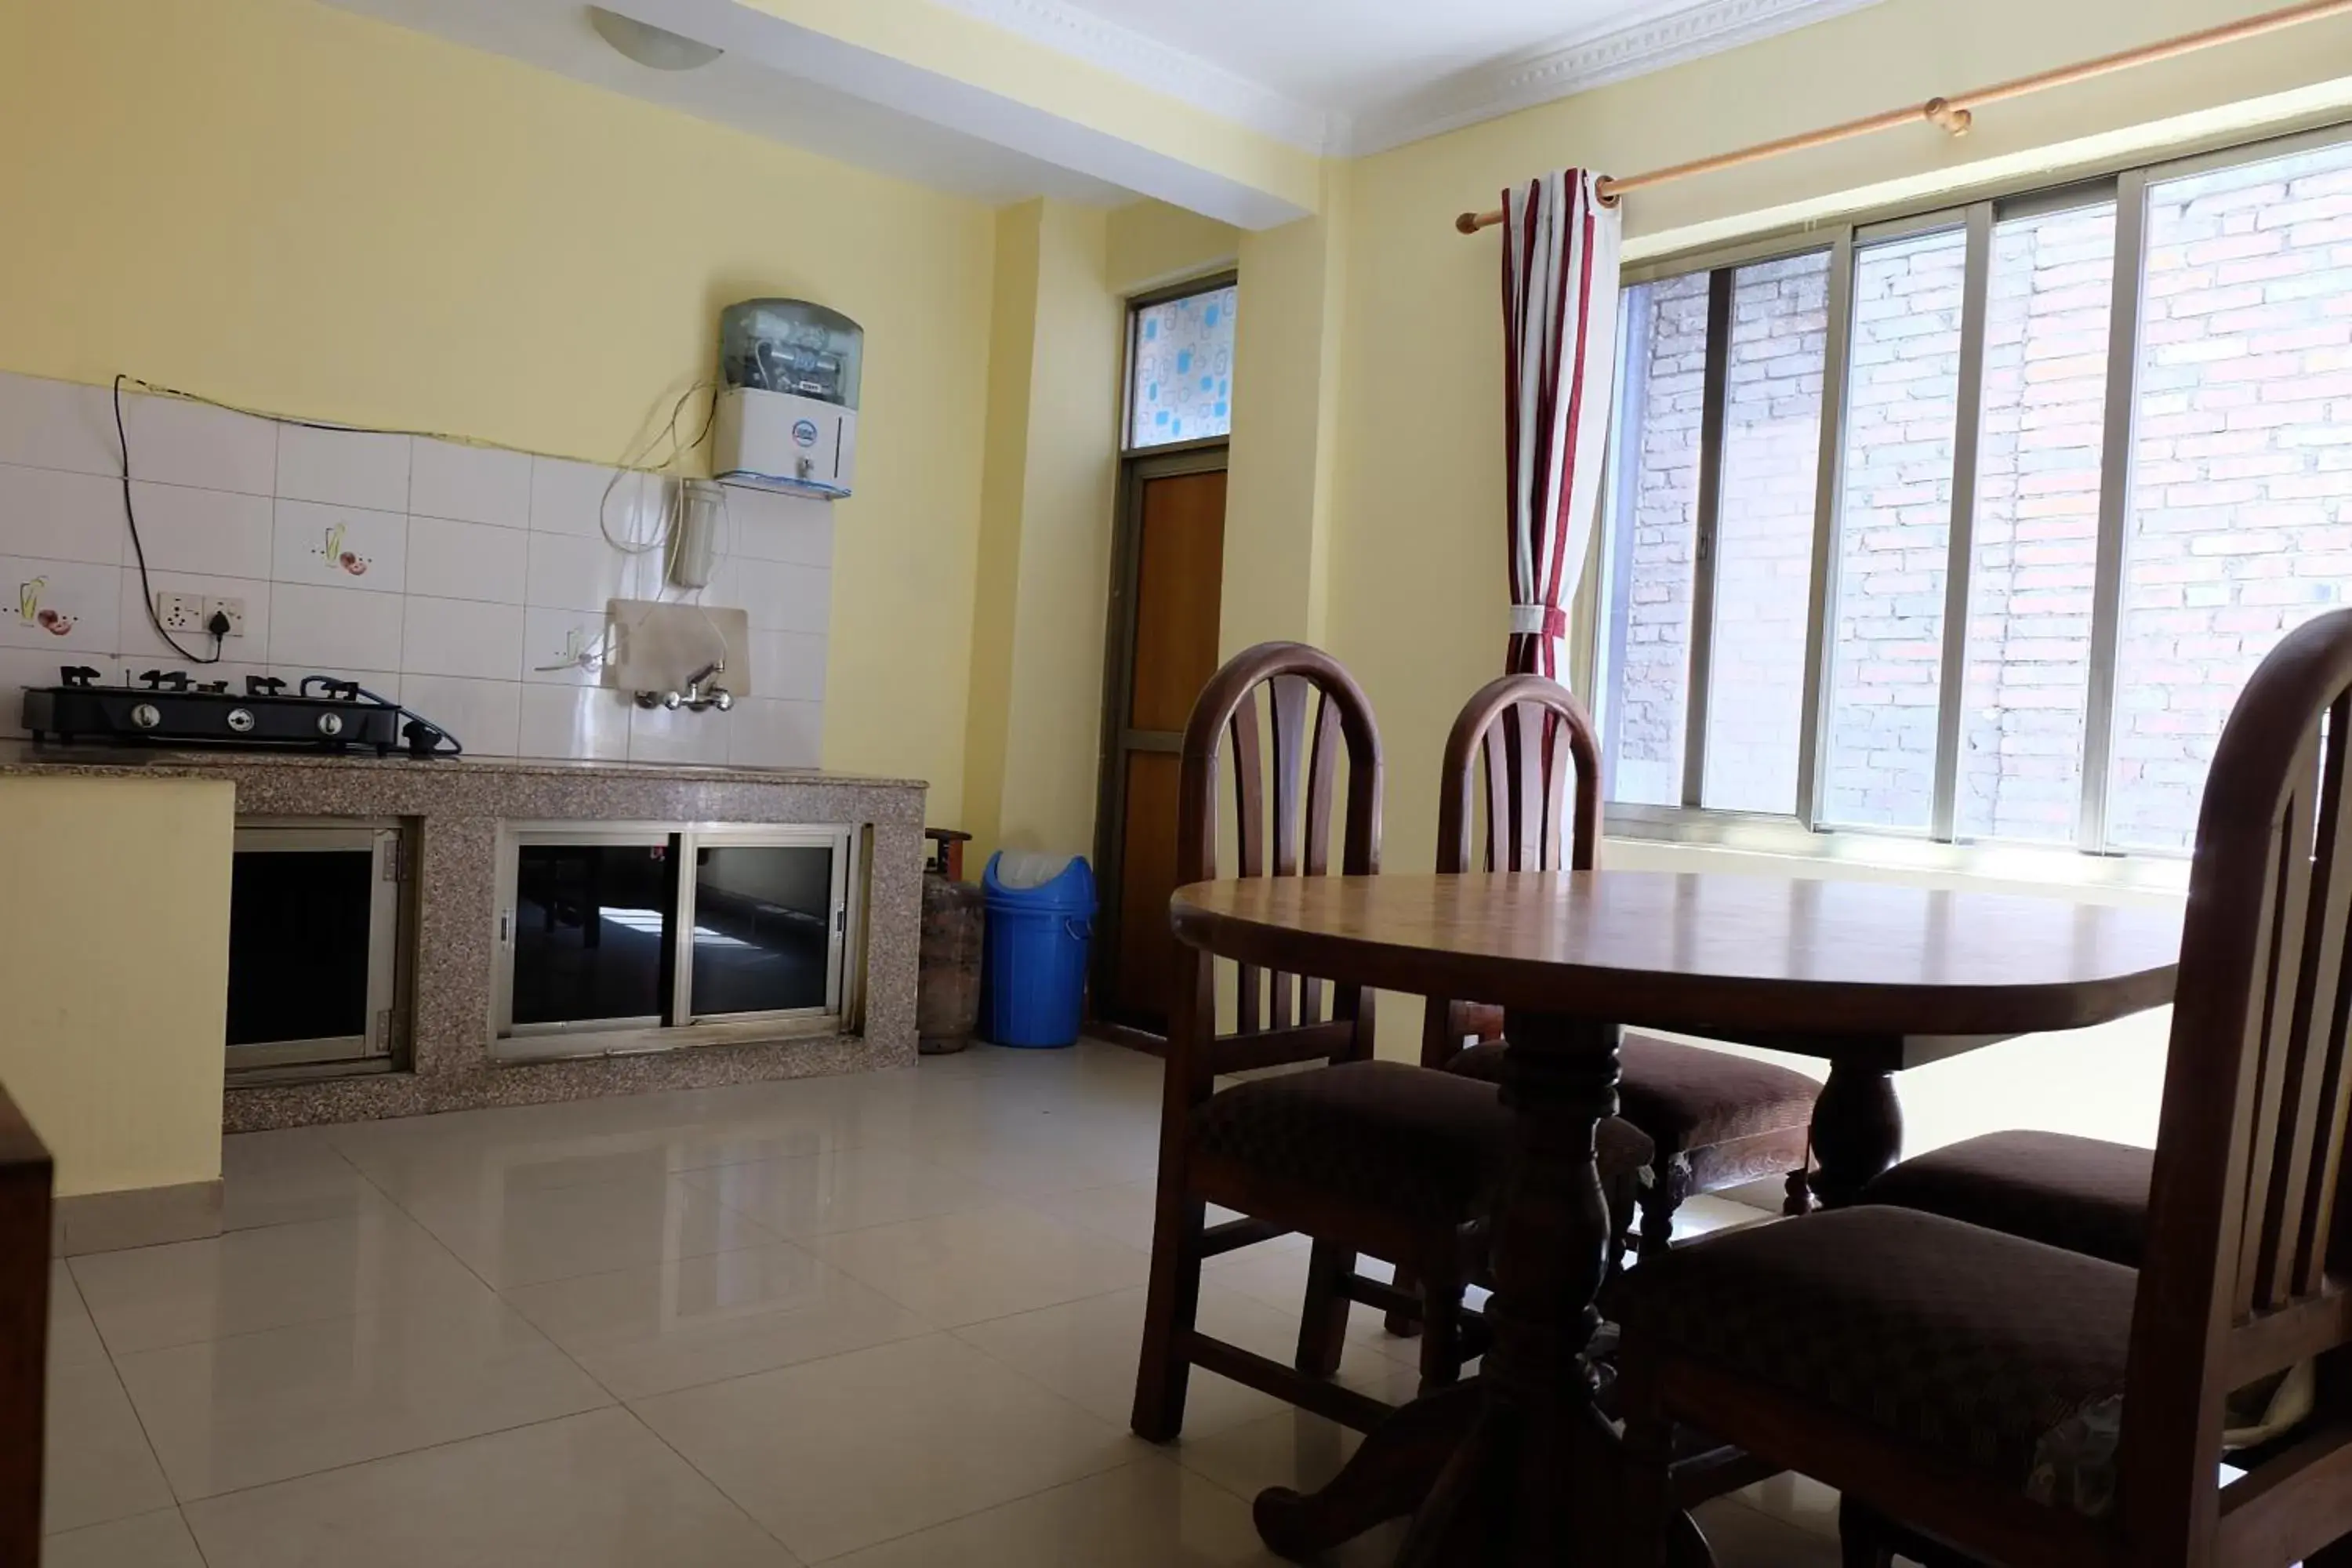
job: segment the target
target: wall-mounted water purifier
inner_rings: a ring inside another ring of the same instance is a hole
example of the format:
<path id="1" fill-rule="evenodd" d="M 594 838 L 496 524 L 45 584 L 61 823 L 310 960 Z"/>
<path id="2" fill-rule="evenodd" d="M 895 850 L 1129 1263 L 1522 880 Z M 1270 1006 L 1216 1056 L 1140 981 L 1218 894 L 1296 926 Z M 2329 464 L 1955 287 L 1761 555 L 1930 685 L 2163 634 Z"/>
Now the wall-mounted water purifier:
<path id="1" fill-rule="evenodd" d="M 723 385 L 718 395 L 713 429 L 715 474 L 723 482 L 835 500 L 852 493 L 863 331 L 854 320 L 820 305 L 792 300 L 753 300 L 730 306 L 722 312 L 720 353 Z"/>

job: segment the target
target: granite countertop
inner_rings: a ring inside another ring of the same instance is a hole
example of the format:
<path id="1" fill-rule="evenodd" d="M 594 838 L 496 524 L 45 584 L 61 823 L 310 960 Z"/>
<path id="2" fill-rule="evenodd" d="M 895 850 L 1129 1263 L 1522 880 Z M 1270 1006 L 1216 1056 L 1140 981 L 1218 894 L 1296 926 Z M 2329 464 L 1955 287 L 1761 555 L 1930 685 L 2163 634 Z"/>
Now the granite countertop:
<path id="1" fill-rule="evenodd" d="M 268 767 L 355 771 L 428 770 L 464 773 L 513 773 L 565 776 L 599 775 L 623 778 L 816 784 L 895 789 L 926 789 L 923 781 L 841 773 L 819 770 L 761 768 L 735 765 L 506 757 L 415 758 L 398 753 L 382 758 L 369 752 L 336 752 L 294 750 L 64 746 L 0 740 L 0 775 L 191 776 Z"/>

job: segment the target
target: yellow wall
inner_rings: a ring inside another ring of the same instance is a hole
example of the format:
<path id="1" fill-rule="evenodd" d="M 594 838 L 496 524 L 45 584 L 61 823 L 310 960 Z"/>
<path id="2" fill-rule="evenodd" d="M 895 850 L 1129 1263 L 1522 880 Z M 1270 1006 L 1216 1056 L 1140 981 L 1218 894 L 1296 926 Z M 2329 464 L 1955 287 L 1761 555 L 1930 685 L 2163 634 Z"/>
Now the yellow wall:
<path id="1" fill-rule="evenodd" d="M 1057 202 L 1034 200 L 1000 214 L 982 557 L 975 587 L 966 820 L 980 858 L 1001 847 L 1092 854 L 1095 815 L 1124 310 L 1108 278 L 1109 215 Z"/>
<path id="2" fill-rule="evenodd" d="M 211 1181 L 219 1175 L 233 800 L 231 784 L 206 781 L 0 777 L 0 864 L 7 867 L 12 896 L 0 908 L 0 994 L 8 997 L 9 1026 L 0 1032 L 0 1080 L 54 1154 L 58 1196 Z"/>
<path id="3" fill-rule="evenodd" d="M 961 815 L 965 688 L 978 515 L 993 219 L 987 207 L 864 172 L 304 0 L 0 0 L 0 369 L 101 384 L 120 371 L 268 411 L 453 434 L 604 462 L 620 459 L 653 406 L 712 369 L 720 306 L 754 294 L 803 295 L 847 311 L 867 329 L 858 495 L 838 506 L 824 760 L 829 767 L 929 779 L 934 821 Z"/>
<path id="4" fill-rule="evenodd" d="M 1141 200 L 1117 209 L 1109 216 L 1108 274 L 1112 289 L 1125 297 L 1211 273 L 1237 261 L 1242 232 L 1233 226 L 1158 201 Z"/>

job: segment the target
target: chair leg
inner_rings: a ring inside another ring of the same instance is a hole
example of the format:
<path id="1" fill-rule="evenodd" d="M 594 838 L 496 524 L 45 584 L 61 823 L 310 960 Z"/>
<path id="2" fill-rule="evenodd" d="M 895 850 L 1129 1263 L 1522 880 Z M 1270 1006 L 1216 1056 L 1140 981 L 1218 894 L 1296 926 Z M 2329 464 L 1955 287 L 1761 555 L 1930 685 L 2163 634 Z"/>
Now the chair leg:
<path id="1" fill-rule="evenodd" d="M 1345 1287 L 1355 1268 L 1355 1253 L 1336 1243 L 1317 1239 L 1312 1247 L 1295 1366 L 1304 1375 L 1323 1380 L 1333 1376 L 1339 1371 L 1351 1302 Z"/>
<path id="2" fill-rule="evenodd" d="M 1840 1500 L 1839 1521 L 1842 1568 L 1892 1568 L 1895 1553 L 1882 1520 L 1874 1511 L 1850 1497 Z"/>
<path id="3" fill-rule="evenodd" d="M 1652 1167 L 1653 1181 L 1640 1194 L 1641 1232 L 1637 1256 L 1643 1262 L 1664 1255 L 1671 1246 L 1674 1215 L 1690 1190 L 1689 1164 L 1677 1155 L 1660 1157 Z"/>
<path id="4" fill-rule="evenodd" d="M 1205 1205 L 1202 1199 L 1179 1191 L 1160 1202 L 1155 1230 L 1144 1328 L 1130 1426 L 1135 1434 L 1153 1443 L 1170 1442 L 1181 1433 L 1191 1362 L 1181 1347 L 1181 1337 L 1193 1328 L 1197 1313 Z"/>
<path id="5" fill-rule="evenodd" d="M 1619 1562 L 1621 1568 L 1661 1568 L 1671 1561 L 1669 1548 L 1677 1531 L 1672 1485 L 1672 1423 L 1658 1398 L 1652 1368 L 1637 1351 L 1627 1354 L 1621 1349 L 1619 1393 L 1624 1423 L 1622 1448 Z"/>
<path id="6" fill-rule="evenodd" d="M 1420 1380 L 1419 1392 L 1423 1394 L 1459 1382 L 1464 1357 L 1463 1325 L 1465 1287 L 1459 1276 L 1424 1275 L 1421 1284 L 1423 1329 L 1419 1358 Z"/>
<path id="7" fill-rule="evenodd" d="M 1423 1331 L 1421 1320 L 1410 1312 L 1400 1310 L 1392 1310 L 1384 1315 L 1384 1328 L 1392 1337 L 1412 1338 Z M 1422 1289 L 1416 1271 L 1401 1265 L 1395 1270 L 1392 1282 L 1398 1290 L 1419 1295 Z"/>
<path id="8" fill-rule="evenodd" d="M 1813 1203 L 1811 1193 L 1809 1172 L 1801 1166 L 1787 1175 L 1784 1188 L 1785 1194 L 1782 1214 L 1787 1216 L 1800 1216 L 1812 1212 Z"/>

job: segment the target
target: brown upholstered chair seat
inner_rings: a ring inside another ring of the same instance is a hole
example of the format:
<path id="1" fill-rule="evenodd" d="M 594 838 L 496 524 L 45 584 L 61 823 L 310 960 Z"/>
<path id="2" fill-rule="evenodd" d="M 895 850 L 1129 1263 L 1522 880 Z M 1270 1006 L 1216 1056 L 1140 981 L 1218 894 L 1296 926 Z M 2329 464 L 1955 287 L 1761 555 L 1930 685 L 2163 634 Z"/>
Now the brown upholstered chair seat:
<path id="1" fill-rule="evenodd" d="M 1462 1224 L 1483 1215 L 1498 1177 L 1512 1119 L 1492 1084 L 1397 1062 L 1365 1060 L 1255 1079 L 1214 1095 L 1192 1116 L 1192 1147 L 1204 1163 L 1247 1167 L 1264 1176 L 1313 1186 L 1372 1208 L 1435 1224 Z M 1628 1176 L 1651 1160 L 1651 1141 L 1623 1121 L 1612 1119 L 1599 1131 L 1599 1163 L 1604 1181 Z"/>
<path id="2" fill-rule="evenodd" d="M 1622 1039 L 1620 1116 L 1637 1126 L 1664 1152 L 1693 1154 L 1695 1187 L 1701 1191 L 1802 1166 L 1806 1137 L 1820 1084 L 1801 1073 L 1752 1058 L 1627 1030 Z M 1498 1039 L 1467 1047 L 1449 1064 L 1448 1070 L 1489 1081 L 1499 1081 L 1506 1046 Z M 1696 1169 L 1701 1152 L 1719 1149 L 1752 1168 L 1721 1172 Z M 1772 1147 L 1761 1150 L 1749 1146 L 1750 1140 L 1767 1140 Z"/>
<path id="3" fill-rule="evenodd" d="M 1624 1320 L 1677 1352 L 1806 1400 L 2053 1505 L 2097 1515 L 2113 1506 L 2115 1441 L 2138 1273 L 2116 1264 L 1920 1211 L 1868 1205 L 1767 1224 L 1704 1238 L 1644 1263 L 1631 1275 Z"/>
<path id="4" fill-rule="evenodd" d="M 2145 1249 L 2153 1152 L 2145 1149 L 2052 1132 L 2012 1130 L 1971 1139 L 1901 1163 L 1864 1190 L 1862 1201 L 1924 1211 L 2130 1267 L 2138 1267 Z"/>

